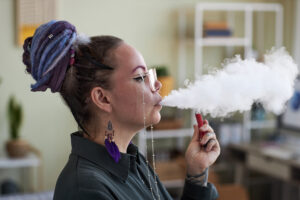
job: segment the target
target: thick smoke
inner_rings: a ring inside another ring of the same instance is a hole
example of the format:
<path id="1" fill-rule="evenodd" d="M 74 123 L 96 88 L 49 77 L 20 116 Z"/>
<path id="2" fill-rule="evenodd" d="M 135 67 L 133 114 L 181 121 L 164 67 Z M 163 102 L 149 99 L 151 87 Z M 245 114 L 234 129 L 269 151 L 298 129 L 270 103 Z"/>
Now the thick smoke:
<path id="1" fill-rule="evenodd" d="M 210 74 L 201 76 L 201 78 L 197 79 L 193 84 L 189 84 L 186 88 L 181 88 L 178 90 L 174 90 L 162 101 L 162 105 L 166 106 L 177 107 L 183 109 L 195 109 L 203 114 L 209 114 L 214 117 L 224 117 L 231 113 L 238 111 L 242 112 L 249 110 L 254 102 L 261 102 L 266 110 L 270 111 L 276 114 L 280 114 L 284 109 L 286 101 L 292 96 L 294 88 L 294 82 L 297 76 L 298 72 L 297 66 L 291 57 L 283 47 L 277 50 L 273 49 L 264 56 L 264 63 L 260 63 L 252 59 L 241 60 L 240 55 L 226 62 L 222 69 Z"/>

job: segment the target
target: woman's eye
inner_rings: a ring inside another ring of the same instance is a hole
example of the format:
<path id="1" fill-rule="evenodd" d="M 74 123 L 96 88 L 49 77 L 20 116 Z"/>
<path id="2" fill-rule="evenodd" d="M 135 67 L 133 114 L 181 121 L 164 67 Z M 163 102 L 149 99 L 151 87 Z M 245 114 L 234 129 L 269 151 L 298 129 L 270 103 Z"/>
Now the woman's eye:
<path id="1" fill-rule="evenodd" d="M 146 76 L 146 75 L 142 76 L 141 76 L 134 78 L 133 79 L 138 82 L 143 82 L 145 80 Z"/>

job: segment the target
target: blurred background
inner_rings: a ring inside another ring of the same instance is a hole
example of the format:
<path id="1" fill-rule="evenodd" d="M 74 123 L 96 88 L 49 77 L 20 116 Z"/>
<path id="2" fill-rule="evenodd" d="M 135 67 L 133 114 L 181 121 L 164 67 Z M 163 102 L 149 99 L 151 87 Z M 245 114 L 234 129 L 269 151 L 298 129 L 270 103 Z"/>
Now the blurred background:
<path id="1" fill-rule="evenodd" d="M 33 199 L 51 199 L 57 178 L 67 161 L 71 150 L 70 133 L 77 130 L 76 122 L 58 94 L 47 92 L 30 92 L 30 84 L 35 83 L 29 74 L 25 74 L 25 67 L 22 61 L 22 46 L 24 38 L 31 35 L 39 24 L 47 22 L 51 19 L 66 20 L 75 25 L 79 33 L 84 33 L 89 36 L 100 35 L 113 35 L 121 38 L 139 50 L 143 55 L 148 66 L 157 68 L 159 78 L 163 84 L 161 93 L 163 97 L 173 89 L 184 87 L 188 80 L 193 81 L 196 77 L 222 67 L 223 60 L 239 53 L 244 59 L 253 57 L 259 61 L 263 61 L 263 55 L 273 47 L 285 46 L 298 64 L 300 60 L 300 0 L 238 0 L 234 1 L 218 0 L 213 1 L 191 0 L 85 0 L 0 0 L 0 132 L 0 199 L 12 198 Z M 295 93 L 282 116 L 276 116 L 265 111 L 261 104 L 257 103 L 252 106 L 252 110 L 246 113 L 237 113 L 225 119 L 205 117 L 209 120 L 219 138 L 222 148 L 222 154 L 210 171 L 209 179 L 217 186 L 221 199 L 239 200 L 256 199 L 273 200 L 300 199 L 300 85 L 297 81 Z M 194 122 L 193 111 L 170 108 L 162 108 L 162 121 L 153 128 L 157 158 L 157 172 L 175 200 L 180 196 L 185 176 L 184 152 L 193 132 L 191 128 Z M 139 133 L 134 139 L 134 143 L 138 145 L 141 152 L 145 154 L 145 144 L 151 145 L 150 129 L 145 133 Z"/>

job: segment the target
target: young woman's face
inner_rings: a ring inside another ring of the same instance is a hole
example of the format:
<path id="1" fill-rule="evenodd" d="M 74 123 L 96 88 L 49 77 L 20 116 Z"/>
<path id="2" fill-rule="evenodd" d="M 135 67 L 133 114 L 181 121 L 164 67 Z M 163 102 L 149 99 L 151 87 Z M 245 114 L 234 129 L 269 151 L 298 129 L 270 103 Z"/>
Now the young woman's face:
<path id="1" fill-rule="evenodd" d="M 143 57 L 135 48 L 123 42 L 114 52 L 114 60 L 115 58 L 117 68 L 113 74 L 111 80 L 112 86 L 111 97 L 112 112 L 119 122 L 127 124 L 132 127 L 143 128 L 144 124 L 144 118 L 145 116 L 146 125 L 155 124 L 159 122 L 161 117 L 159 111 L 163 108 L 159 104 L 161 100 L 161 97 L 158 92 L 161 87 L 161 83 L 157 80 L 154 85 L 155 89 L 150 87 L 149 77 L 147 76 L 148 70 Z"/>

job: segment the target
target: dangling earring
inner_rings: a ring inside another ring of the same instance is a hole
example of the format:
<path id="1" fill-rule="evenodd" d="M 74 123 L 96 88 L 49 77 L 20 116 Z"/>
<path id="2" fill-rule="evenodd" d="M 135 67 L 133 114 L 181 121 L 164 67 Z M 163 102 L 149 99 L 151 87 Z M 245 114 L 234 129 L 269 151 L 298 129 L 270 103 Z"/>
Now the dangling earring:
<path id="1" fill-rule="evenodd" d="M 115 144 L 114 139 L 114 130 L 113 130 L 111 121 L 108 122 L 107 130 L 105 132 L 105 145 L 108 152 L 115 161 L 117 163 L 118 163 L 121 156 L 117 145 Z"/>

